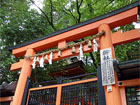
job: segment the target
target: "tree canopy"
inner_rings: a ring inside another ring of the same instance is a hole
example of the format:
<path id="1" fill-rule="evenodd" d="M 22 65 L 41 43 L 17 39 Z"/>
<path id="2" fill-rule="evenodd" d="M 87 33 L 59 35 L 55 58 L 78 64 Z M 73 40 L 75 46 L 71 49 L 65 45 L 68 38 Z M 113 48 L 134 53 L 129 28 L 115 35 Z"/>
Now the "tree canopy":
<path id="1" fill-rule="evenodd" d="M 0 0 L 0 55 L 0 84 L 4 81 L 10 82 L 16 80 L 17 80 L 18 76 L 20 72 L 14 71 L 16 72 L 10 72 L 10 67 L 12 63 L 16 62 L 21 58 L 16 58 L 8 51 L 8 47 L 23 43 L 24 42 L 39 38 L 48 34 L 79 23 L 87 20 L 101 15 L 117 9 L 136 1 L 137 0 L 44 0 L 43 2 L 43 6 L 42 10 L 33 0 Z M 139 58 L 139 50 L 140 52 L 139 46 L 138 48 L 140 41 L 135 41 L 137 42 L 130 43 L 128 44 L 115 47 L 116 54 L 116 58 L 120 61 L 124 61 Z M 61 60 L 63 61 L 54 62 L 53 66 L 51 66 L 47 64 L 43 70 L 39 68 L 37 68 L 33 71 L 32 76 L 33 80 L 37 82 L 43 80 L 47 80 L 51 79 L 48 75 L 48 73 L 52 71 L 51 70 L 61 66 L 67 64 L 66 60 Z M 96 69 L 97 65 L 100 60 L 99 56 L 99 52 L 95 53 L 85 54 L 85 61 L 86 59 L 90 59 L 92 58 L 94 62 L 92 66 L 87 64 L 87 68 L 88 68 L 87 72 L 91 72 L 96 71 Z M 133 24 L 130 24 L 125 26 L 116 28 L 112 30 L 112 32 L 117 31 L 119 30 L 117 29 L 122 29 L 123 31 L 127 31 L 135 28 Z M 37 10 L 29 8 L 31 5 L 35 5 L 40 11 L 40 14 Z M 140 20 L 137 21 L 140 22 Z"/>

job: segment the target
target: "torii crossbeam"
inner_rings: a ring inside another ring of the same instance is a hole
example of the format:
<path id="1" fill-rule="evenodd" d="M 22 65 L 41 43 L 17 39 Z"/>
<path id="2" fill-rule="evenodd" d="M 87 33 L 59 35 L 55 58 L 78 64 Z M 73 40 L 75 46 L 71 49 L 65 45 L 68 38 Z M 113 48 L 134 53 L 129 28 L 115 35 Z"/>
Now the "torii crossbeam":
<path id="1" fill-rule="evenodd" d="M 123 32 L 119 31 L 111 34 L 111 29 L 112 29 L 119 26 L 123 26 L 127 24 L 129 24 L 135 21 L 137 21 L 138 9 L 139 4 L 140 6 L 140 1 L 138 1 L 134 3 L 117 10 L 93 19 L 84 22 L 76 25 L 69 28 L 67 28 L 43 37 L 23 44 L 8 48 L 13 52 L 11 53 L 17 57 L 28 55 L 30 55 L 31 56 L 40 51 L 57 46 L 59 47 L 57 48 L 61 48 L 66 46 L 68 42 L 74 41 L 85 37 L 90 36 L 102 31 L 103 30 L 105 31 L 105 35 L 100 37 L 99 39 L 100 45 L 99 49 L 101 50 L 107 48 L 111 48 L 112 50 L 113 59 L 115 59 L 115 55 L 114 53 L 113 46 L 114 46 L 130 42 L 135 41 L 140 39 L 140 34 L 138 29 L 135 29 L 127 32 Z M 30 77 L 32 69 L 32 65 L 33 59 L 29 59 L 25 58 L 23 59 L 22 59 L 18 62 L 11 65 L 11 71 L 20 70 L 22 70 L 21 71 L 18 82 L 12 105 L 21 105 L 21 103 L 26 83 L 28 77 Z M 118 80 L 115 72 L 115 78 L 116 84 L 112 86 L 112 92 L 107 93 L 107 86 L 104 86 L 106 99 L 106 105 L 122 105 L 120 93 L 118 86 Z M 54 61 L 77 55 L 79 54 L 79 47 L 76 48 L 76 53 L 71 53 L 71 48 L 65 49 L 67 50 L 62 51 L 62 56 L 60 57 L 57 56 L 58 51 L 54 53 L 53 60 Z M 94 48 L 90 48 L 85 44 L 84 43 L 83 48 L 84 53 L 91 52 Z M 56 104 L 60 105 L 60 103 Z M 48 61 L 44 62 L 47 63 L 47 62 Z"/>

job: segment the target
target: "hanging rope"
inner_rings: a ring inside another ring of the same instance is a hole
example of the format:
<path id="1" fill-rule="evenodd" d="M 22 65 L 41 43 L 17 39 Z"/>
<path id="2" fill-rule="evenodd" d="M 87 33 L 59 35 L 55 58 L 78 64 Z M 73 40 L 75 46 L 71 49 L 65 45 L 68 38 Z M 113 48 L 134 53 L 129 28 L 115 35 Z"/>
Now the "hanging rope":
<path id="1" fill-rule="evenodd" d="M 72 48 L 72 53 L 76 53 L 75 52 L 74 50 L 76 46 L 80 46 L 81 44 L 88 43 L 89 49 L 91 46 L 91 40 L 92 42 L 94 38 L 95 39 L 103 35 L 104 35 L 105 31 L 103 30 L 99 33 L 98 33 L 90 38 L 86 40 L 76 43 L 71 44 L 66 46 L 66 47 L 55 49 L 51 50 L 41 53 L 30 56 L 28 55 L 29 56 L 25 56 L 25 58 L 37 57 L 46 55 L 46 59 L 47 59 L 47 55 L 51 53 L 58 52 L 59 52 L 58 57 L 62 56 L 61 55 L 61 51 L 65 50 L 69 48 Z M 51 60 L 50 59 L 50 61 L 51 61 Z"/>

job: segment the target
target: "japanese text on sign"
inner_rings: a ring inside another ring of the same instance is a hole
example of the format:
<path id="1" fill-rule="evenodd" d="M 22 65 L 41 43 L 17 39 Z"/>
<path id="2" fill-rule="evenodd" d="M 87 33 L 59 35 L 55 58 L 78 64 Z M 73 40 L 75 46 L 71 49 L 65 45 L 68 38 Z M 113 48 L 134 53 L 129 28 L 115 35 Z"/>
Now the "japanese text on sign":
<path id="1" fill-rule="evenodd" d="M 108 85 L 115 84 L 114 70 L 113 65 L 112 52 L 111 48 L 107 48 L 107 49 L 100 50 L 101 60 L 101 67 L 102 81 L 102 85 L 104 86 Z"/>

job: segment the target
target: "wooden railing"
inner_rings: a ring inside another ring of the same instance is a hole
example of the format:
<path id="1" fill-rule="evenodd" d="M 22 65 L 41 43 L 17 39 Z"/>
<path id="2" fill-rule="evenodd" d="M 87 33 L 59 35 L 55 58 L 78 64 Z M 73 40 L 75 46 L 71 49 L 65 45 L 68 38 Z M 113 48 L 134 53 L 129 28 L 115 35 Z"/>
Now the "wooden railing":
<path id="1" fill-rule="evenodd" d="M 0 97 L 0 105 L 12 105 L 13 97 L 14 96 L 11 96 L 7 97 Z"/>

